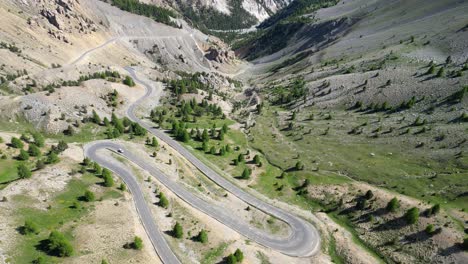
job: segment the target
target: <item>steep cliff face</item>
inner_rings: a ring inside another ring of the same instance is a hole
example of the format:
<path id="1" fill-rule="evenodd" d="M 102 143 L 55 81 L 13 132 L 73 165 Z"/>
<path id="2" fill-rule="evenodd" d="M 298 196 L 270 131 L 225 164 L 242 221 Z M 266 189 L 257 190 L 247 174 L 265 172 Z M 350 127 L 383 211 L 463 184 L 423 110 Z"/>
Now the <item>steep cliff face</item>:
<path id="1" fill-rule="evenodd" d="M 167 0 L 165 4 L 179 11 L 188 20 L 200 28 L 206 29 L 223 30 L 227 30 L 247 28 L 257 24 L 268 18 L 282 8 L 287 6 L 292 0 Z M 151 3 L 158 5 L 165 5 L 152 0 Z"/>
<path id="2" fill-rule="evenodd" d="M 246 11 L 252 15 L 257 18 L 258 22 L 261 22 L 289 4 L 293 0 L 243 0 L 242 6 Z"/>

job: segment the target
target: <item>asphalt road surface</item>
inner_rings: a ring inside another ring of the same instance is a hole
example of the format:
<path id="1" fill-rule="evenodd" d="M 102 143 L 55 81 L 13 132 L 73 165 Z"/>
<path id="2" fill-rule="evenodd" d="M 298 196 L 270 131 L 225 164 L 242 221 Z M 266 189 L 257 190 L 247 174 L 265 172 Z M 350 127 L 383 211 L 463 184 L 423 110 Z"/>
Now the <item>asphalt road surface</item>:
<path id="1" fill-rule="evenodd" d="M 151 241 L 156 251 L 164 263 L 181 263 L 171 250 L 151 216 L 151 212 L 139 186 L 132 174 L 126 167 L 121 165 L 117 160 L 98 154 L 98 150 L 107 149 L 115 151 L 120 148 L 124 150 L 123 156 L 151 174 L 155 178 L 188 204 L 210 216 L 253 241 L 272 249 L 294 257 L 308 257 L 316 253 L 320 247 L 320 237 L 315 227 L 305 220 L 286 211 L 273 206 L 246 192 L 236 185 L 217 173 L 202 162 L 176 141 L 164 132 L 136 117 L 135 110 L 151 93 L 151 86 L 138 78 L 133 68 L 127 67 L 126 69 L 135 81 L 145 87 L 146 94 L 130 106 L 127 112 L 128 117 L 133 121 L 137 122 L 151 133 L 172 147 L 210 179 L 228 192 L 254 207 L 287 223 L 290 228 L 289 237 L 279 237 L 253 227 L 240 219 L 224 208 L 213 205 L 189 191 L 168 177 L 152 164 L 147 163 L 116 142 L 104 141 L 98 141 L 88 144 L 85 148 L 85 155 L 105 167 L 109 168 L 122 178 L 133 195 L 140 218 Z"/>

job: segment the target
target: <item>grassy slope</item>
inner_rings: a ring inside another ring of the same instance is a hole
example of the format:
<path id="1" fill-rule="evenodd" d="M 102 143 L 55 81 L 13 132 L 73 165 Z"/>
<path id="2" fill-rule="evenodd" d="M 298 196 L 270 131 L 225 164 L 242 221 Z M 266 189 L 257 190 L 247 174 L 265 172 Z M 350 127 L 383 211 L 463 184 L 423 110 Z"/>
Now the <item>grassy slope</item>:
<path id="1" fill-rule="evenodd" d="M 454 197 L 454 193 L 445 191 L 446 185 L 453 185 L 463 189 L 467 186 L 466 177 L 468 172 L 459 167 L 455 160 L 438 161 L 423 153 L 419 155 L 412 145 L 402 144 L 398 138 L 385 144 L 375 139 L 357 137 L 346 134 L 354 124 L 364 123 L 368 117 L 359 117 L 354 121 L 349 122 L 350 116 L 346 113 L 339 113 L 333 114 L 333 120 L 326 120 L 320 117 L 313 120 L 296 122 L 304 126 L 301 132 L 287 131 L 271 127 L 271 120 L 276 120 L 275 126 L 278 126 L 278 119 L 270 110 L 257 118 L 257 125 L 251 130 L 256 142 L 252 144 L 263 151 L 271 162 L 284 169 L 292 168 L 299 153 L 300 158 L 306 165 L 306 172 L 318 168 L 329 173 L 338 173 L 347 175 L 355 179 L 364 181 L 396 191 L 410 196 L 459 208 L 468 209 L 466 197 Z M 326 136 L 323 133 L 327 127 L 331 127 L 329 132 Z M 433 171 L 439 173 L 437 177 L 431 177 Z M 310 134 L 304 135 L 308 129 L 312 129 Z M 271 132 L 275 130 L 276 140 Z M 297 119 L 301 120 L 307 119 L 303 116 Z M 314 112 L 312 109 L 306 112 Z M 318 110 L 314 114 L 318 116 Z"/>
<path id="2" fill-rule="evenodd" d="M 6 160 L 0 160 L 0 184 L 12 181 L 13 180 L 17 179 L 17 172 L 16 168 L 18 163 L 16 160 L 8 159 Z"/>
<path id="3" fill-rule="evenodd" d="M 36 249 L 40 241 L 47 238 L 51 230 L 61 230 L 73 242 L 73 230 L 74 226 L 73 222 L 77 222 L 81 219 L 95 207 L 92 203 L 79 202 L 84 206 L 80 209 L 70 208 L 74 201 L 84 194 L 85 190 L 90 186 L 101 182 L 102 180 L 90 174 L 87 173 L 81 177 L 72 179 L 67 185 L 66 189 L 52 198 L 48 203 L 51 209 L 43 210 L 28 206 L 37 202 L 32 200 L 27 196 L 21 195 L 13 197 L 13 200 L 18 206 L 15 213 L 19 227 L 23 224 L 25 220 L 31 220 L 37 224 L 40 228 L 40 233 L 37 235 L 28 235 L 22 236 L 17 242 L 16 250 L 12 253 L 13 259 L 13 263 L 28 263 L 40 256 L 46 257 L 47 263 L 56 263 L 61 262 L 59 258 L 46 256 L 46 254 Z M 107 189 L 102 196 L 103 199 L 119 197 L 122 194 L 112 189 Z M 75 255 L 81 253 L 75 251 Z"/>

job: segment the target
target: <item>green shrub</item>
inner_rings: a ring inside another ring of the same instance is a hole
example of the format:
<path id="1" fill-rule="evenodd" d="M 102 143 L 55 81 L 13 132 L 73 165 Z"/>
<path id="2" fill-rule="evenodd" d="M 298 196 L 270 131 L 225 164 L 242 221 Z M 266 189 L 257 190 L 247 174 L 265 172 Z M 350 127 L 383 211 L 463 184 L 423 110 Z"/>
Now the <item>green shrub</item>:
<path id="1" fill-rule="evenodd" d="M 48 155 L 46 159 L 46 163 L 49 164 L 54 164 L 59 162 L 60 160 L 57 154 L 53 151 L 51 151 Z"/>
<path id="2" fill-rule="evenodd" d="M 167 209 L 169 205 L 169 201 L 168 200 L 164 194 L 164 193 L 161 192 L 159 195 L 159 206 L 163 207 L 163 208 Z"/>
<path id="3" fill-rule="evenodd" d="M 251 175 L 251 170 L 249 168 L 245 168 L 242 173 L 241 178 L 244 179 L 249 179 Z"/>
<path id="4" fill-rule="evenodd" d="M 406 221 L 410 224 L 414 224 L 418 221 L 419 217 L 419 209 L 415 207 L 413 207 L 406 212 L 404 218 L 405 216 Z"/>
<path id="5" fill-rule="evenodd" d="M 104 186 L 108 187 L 112 187 L 114 185 L 114 181 L 111 172 L 106 168 L 104 168 L 102 172 L 102 176 L 104 180 Z"/>
<path id="6" fill-rule="evenodd" d="M 124 84 L 131 87 L 135 86 L 135 84 L 133 80 L 130 76 L 126 76 L 126 77 L 123 82 Z"/>
<path id="7" fill-rule="evenodd" d="M 439 213 L 440 211 L 440 204 L 437 204 L 433 206 L 426 211 L 426 216 L 429 217 L 433 216 L 434 215 Z"/>
<path id="8" fill-rule="evenodd" d="M 84 194 L 84 200 L 87 202 L 93 202 L 95 199 L 95 194 L 89 190 L 86 190 Z"/>
<path id="9" fill-rule="evenodd" d="M 238 262 L 236 257 L 232 254 L 231 254 L 227 256 L 226 259 L 226 263 L 229 264 L 236 264 Z"/>
<path id="10" fill-rule="evenodd" d="M 428 235 L 432 235 L 435 231 L 435 228 L 433 224 L 428 224 L 425 229 L 425 231 Z"/>
<path id="11" fill-rule="evenodd" d="M 101 166 L 97 163 L 95 163 L 97 162 L 93 163 L 93 168 L 95 176 L 96 175 L 101 175 L 103 170 Z"/>
<path id="12" fill-rule="evenodd" d="M 304 166 L 302 162 L 300 161 L 298 161 L 295 165 L 295 169 L 298 170 L 303 170 L 304 168 Z"/>
<path id="13" fill-rule="evenodd" d="M 177 221 L 173 228 L 172 233 L 174 237 L 179 239 L 183 237 L 183 229 L 181 225 L 180 225 Z"/>
<path id="14" fill-rule="evenodd" d="M 236 258 L 237 262 L 239 262 L 239 263 L 243 261 L 244 257 L 243 253 L 240 249 L 236 249 L 236 250 L 234 254 L 234 255 Z"/>
<path id="15" fill-rule="evenodd" d="M 367 199 L 368 200 L 373 198 L 374 196 L 373 192 L 370 190 L 368 190 L 365 195 L 365 199 Z"/>
<path id="16" fill-rule="evenodd" d="M 158 145 L 159 145 L 157 140 L 154 136 L 152 139 L 151 145 L 154 147 L 158 147 Z"/>
<path id="17" fill-rule="evenodd" d="M 216 149 L 213 145 L 210 149 L 210 153 L 211 155 L 215 155 L 216 153 Z"/>
<path id="18" fill-rule="evenodd" d="M 47 240 L 46 249 L 47 253 L 54 256 L 61 257 L 68 257 L 72 255 L 74 250 L 70 242 L 66 239 L 64 235 L 57 231 L 52 231 Z"/>
<path id="19" fill-rule="evenodd" d="M 41 159 L 37 160 L 37 161 L 35 165 L 36 169 L 40 170 L 41 169 L 45 168 L 45 164 L 43 160 Z"/>
<path id="20" fill-rule="evenodd" d="M 55 145 L 55 151 L 56 149 L 59 153 L 65 151 L 68 147 L 67 143 L 65 141 L 61 140 L 60 140 L 57 145 L 56 147 Z"/>
<path id="21" fill-rule="evenodd" d="M 35 223 L 30 220 L 26 220 L 25 223 L 22 228 L 22 232 L 26 235 L 33 234 L 38 234 L 39 232 L 39 227 Z"/>
<path id="22" fill-rule="evenodd" d="M 25 164 L 22 163 L 18 165 L 17 170 L 18 177 L 22 179 L 29 178 L 32 176 L 32 172 L 31 171 Z"/>
<path id="23" fill-rule="evenodd" d="M 205 244 L 208 242 L 208 235 L 207 233 L 204 229 L 200 231 L 197 237 L 197 240 L 202 243 Z"/>
<path id="24" fill-rule="evenodd" d="M 388 203 L 386 207 L 387 211 L 392 212 L 396 212 L 396 211 L 400 206 L 399 200 L 395 197 L 391 199 Z"/>
<path id="25" fill-rule="evenodd" d="M 34 144 L 30 144 L 28 150 L 29 155 L 35 157 L 39 156 L 41 155 L 41 151 L 40 151 L 39 147 Z"/>
<path id="26" fill-rule="evenodd" d="M 253 162 L 257 165 L 259 165 L 260 161 L 261 163 L 259 155 L 255 155 L 253 159 Z"/>
<path id="27" fill-rule="evenodd" d="M 91 120 L 93 123 L 100 125 L 98 124 L 101 124 L 101 119 L 100 117 L 94 109 L 93 108 Z"/>
<path id="28" fill-rule="evenodd" d="M 45 264 L 47 263 L 45 259 L 43 258 L 45 257 L 39 256 L 38 258 L 32 261 L 32 264 Z"/>
<path id="29" fill-rule="evenodd" d="M 443 67 L 441 67 L 438 71 L 436 75 L 438 77 L 444 77 L 445 75 L 445 71 Z"/>
<path id="30" fill-rule="evenodd" d="M 132 248 L 137 250 L 141 250 L 143 247 L 143 242 L 141 238 L 137 236 L 136 237 L 135 235 L 134 240 L 132 244 Z"/>
<path id="31" fill-rule="evenodd" d="M 24 145 L 22 141 L 19 139 L 15 137 L 14 136 L 11 140 L 11 146 L 14 148 L 23 148 Z"/>
<path id="32" fill-rule="evenodd" d="M 435 72 L 435 66 L 433 65 L 431 65 L 426 73 L 427 74 L 434 74 Z"/>
<path id="33" fill-rule="evenodd" d="M 24 161 L 29 159 L 29 153 L 26 151 L 22 149 L 21 148 L 19 155 L 18 154 L 18 159 Z"/>

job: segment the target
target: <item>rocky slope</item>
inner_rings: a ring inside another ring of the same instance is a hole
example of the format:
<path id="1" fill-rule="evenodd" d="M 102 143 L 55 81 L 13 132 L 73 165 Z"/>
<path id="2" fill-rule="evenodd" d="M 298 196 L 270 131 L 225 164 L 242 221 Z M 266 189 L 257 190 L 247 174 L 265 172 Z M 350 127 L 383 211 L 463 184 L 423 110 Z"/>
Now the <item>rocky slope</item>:
<path id="1" fill-rule="evenodd" d="M 180 29 L 154 22 L 152 19 L 125 12 L 102 1 L 73 0 L 27 1 L 17 1 L 2 2 L 0 35 L 3 43 L 0 47 L 1 60 L 0 77 L 0 96 L 3 95 L 0 107 L 4 110 L 9 108 L 13 111 L 1 111 L 2 119 L 14 121 L 23 116 L 37 128 L 53 133 L 61 132 L 71 123 L 80 120 L 92 112 L 89 108 L 87 114 L 79 113 L 80 101 L 88 101 L 96 111 L 104 111 L 101 113 L 109 116 L 110 112 L 98 108 L 106 102 L 100 98 L 114 89 L 119 81 L 99 83 L 98 79 L 85 82 L 76 82 L 81 78 L 99 72 L 110 71 L 118 71 L 124 76 L 125 72 L 122 68 L 129 65 L 139 65 L 156 69 L 158 78 L 165 78 L 172 71 L 209 71 L 215 67 L 220 70 L 233 68 L 237 63 L 235 57 L 223 43 L 217 39 L 206 35 L 182 22 L 184 26 Z M 87 87 L 84 92 L 73 95 L 65 92 L 54 93 L 55 89 L 70 85 L 80 89 Z M 41 95 L 29 94 L 43 91 Z M 93 92 L 94 87 L 102 92 Z"/>

